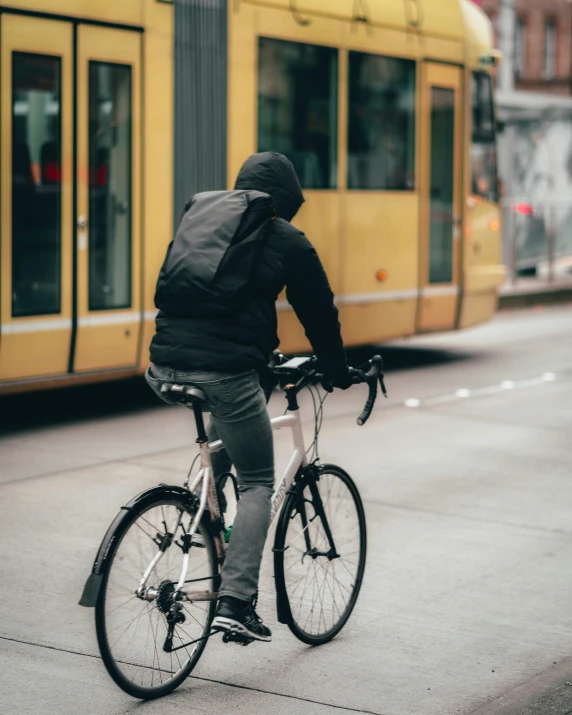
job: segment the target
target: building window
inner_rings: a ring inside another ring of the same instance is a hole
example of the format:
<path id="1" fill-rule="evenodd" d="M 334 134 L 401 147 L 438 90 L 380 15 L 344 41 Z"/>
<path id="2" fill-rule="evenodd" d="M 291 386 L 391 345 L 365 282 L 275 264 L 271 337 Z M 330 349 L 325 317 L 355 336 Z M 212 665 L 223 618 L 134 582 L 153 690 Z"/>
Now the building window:
<path id="1" fill-rule="evenodd" d="M 472 110 L 471 161 L 471 193 L 475 196 L 490 202 L 498 202 L 497 169 L 496 144 L 493 96 L 491 77 L 487 73 L 474 72 L 472 76 L 471 98 Z"/>
<path id="2" fill-rule="evenodd" d="M 366 190 L 411 190 L 415 188 L 415 77 L 416 69 L 414 61 L 355 52 L 349 52 L 349 111 L 348 134 L 348 188 Z"/>
<path id="3" fill-rule="evenodd" d="M 556 71 L 556 21 L 552 18 L 547 18 L 545 21 L 544 32 L 544 70 L 543 74 L 545 79 L 551 79 L 555 77 Z"/>
<path id="4" fill-rule="evenodd" d="M 526 19 L 521 17 L 517 19 L 515 30 L 514 57 L 514 66 L 515 76 L 519 78 L 524 76 L 526 68 Z"/>
<path id="5" fill-rule="evenodd" d="M 279 151 L 292 161 L 303 187 L 313 189 L 332 189 L 337 187 L 337 118 L 338 51 L 332 48 L 265 38 L 259 38 L 258 108 L 258 151 Z"/>

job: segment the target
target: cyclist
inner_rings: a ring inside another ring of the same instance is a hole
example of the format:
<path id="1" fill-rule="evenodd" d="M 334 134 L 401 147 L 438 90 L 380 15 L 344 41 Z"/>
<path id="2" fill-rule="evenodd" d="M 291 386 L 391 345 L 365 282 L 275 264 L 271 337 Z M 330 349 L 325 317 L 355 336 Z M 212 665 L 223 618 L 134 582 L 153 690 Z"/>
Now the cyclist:
<path id="1" fill-rule="evenodd" d="M 353 372 L 346 364 L 337 311 L 326 275 L 316 252 L 309 240 L 290 223 L 304 201 L 301 185 L 291 162 L 282 154 L 266 152 L 250 156 L 240 170 L 234 188 L 262 192 L 272 197 L 276 218 L 271 223 L 250 275 L 248 298 L 231 314 L 198 306 L 175 312 L 161 309 L 161 301 L 156 300 L 159 311 L 156 321 L 156 332 L 151 344 L 151 362 L 146 379 L 159 396 L 162 382 L 191 383 L 201 388 L 207 396 L 211 418 L 207 431 L 209 440 L 222 439 L 226 450 L 212 455 L 215 479 L 229 471 L 232 463 L 236 468 L 240 498 L 221 577 L 221 584 L 213 627 L 223 631 L 231 630 L 253 640 L 271 641 L 271 633 L 256 613 L 255 605 L 261 561 L 270 519 L 270 505 L 274 482 L 274 460 L 272 432 L 260 376 L 278 344 L 275 302 L 283 288 L 319 360 L 321 369 L 333 386 L 345 389 L 352 385 Z M 227 220 L 223 215 L 205 218 L 214 226 Z M 183 281 L 177 297 L 183 305 L 186 299 Z"/>

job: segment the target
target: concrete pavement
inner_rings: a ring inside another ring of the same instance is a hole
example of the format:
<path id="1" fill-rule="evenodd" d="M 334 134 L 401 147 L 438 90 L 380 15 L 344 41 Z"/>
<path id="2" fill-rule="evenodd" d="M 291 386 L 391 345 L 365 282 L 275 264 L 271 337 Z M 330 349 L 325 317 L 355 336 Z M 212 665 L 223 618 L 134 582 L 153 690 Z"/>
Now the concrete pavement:
<path id="1" fill-rule="evenodd" d="M 528 714 L 570 712 L 565 681 L 572 681 L 572 326 L 572 311 L 559 307 L 500 315 L 489 325 L 462 333 L 418 338 L 386 347 L 390 400 L 382 402 L 364 429 L 354 426 L 365 397 L 361 387 L 329 397 L 321 440 L 322 460 L 341 463 L 355 478 L 366 504 L 369 540 L 367 574 L 355 612 L 341 635 L 325 647 L 309 649 L 275 623 L 271 563 L 268 555 L 263 568 L 260 610 L 274 630 L 274 643 L 238 648 L 212 640 L 192 677 L 170 698 L 141 705 L 117 690 L 97 657 L 92 611 L 76 605 L 100 539 L 119 506 L 137 492 L 160 481 L 182 482 L 194 448 L 189 442 L 190 416 L 180 409 L 164 407 L 122 388 L 88 390 L 76 396 L 10 398 L 0 403 L 6 432 L 0 439 L 0 573 L 0 711 L 12 714 L 131 713 L 142 708 L 150 714 L 187 712 L 372 713 L 387 715 L 436 715 L 516 712 L 550 696 L 552 710 L 522 710 Z M 282 466 L 288 452 L 288 434 L 277 433 L 277 468 Z M 35 428 L 21 428 L 34 409 Z M 280 396 L 274 397 L 272 410 L 284 409 Z M 24 421 L 5 417 L 23 410 Z"/>

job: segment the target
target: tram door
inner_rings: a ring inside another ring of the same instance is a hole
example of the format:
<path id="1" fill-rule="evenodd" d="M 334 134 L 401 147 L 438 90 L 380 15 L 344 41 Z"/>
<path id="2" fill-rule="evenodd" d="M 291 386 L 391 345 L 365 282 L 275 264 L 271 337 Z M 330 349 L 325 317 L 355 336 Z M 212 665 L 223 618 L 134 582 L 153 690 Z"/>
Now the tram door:
<path id="1" fill-rule="evenodd" d="M 0 104 L 1 109 L 0 236 L 0 381 L 66 373 L 68 369 L 72 331 L 72 213 L 73 197 L 72 174 L 73 119 L 72 90 L 72 24 L 3 13 L 0 17 L 1 45 Z"/>
<path id="2" fill-rule="evenodd" d="M 461 211 L 462 193 L 462 73 L 460 68 L 434 63 L 426 63 L 423 68 L 422 137 L 423 156 L 421 169 L 422 215 L 421 233 L 422 265 L 418 327 L 419 331 L 427 331 L 453 328 L 456 324 L 459 299 L 459 276 L 460 242 L 462 223 Z"/>
<path id="3" fill-rule="evenodd" d="M 77 147 L 78 146 L 76 239 L 77 245 L 77 332 L 74 362 L 75 372 L 136 365 L 137 361 L 139 335 L 141 327 L 140 280 L 140 153 L 140 34 L 80 24 L 78 31 Z"/>
<path id="4" fill-rule="evenodd" d="M 1 14 L 1 113 L 0 320 L 0 381 L 136 366 L 141 326 L 140 268 L 140 107 L 140 33 L 20 15 Z"/>

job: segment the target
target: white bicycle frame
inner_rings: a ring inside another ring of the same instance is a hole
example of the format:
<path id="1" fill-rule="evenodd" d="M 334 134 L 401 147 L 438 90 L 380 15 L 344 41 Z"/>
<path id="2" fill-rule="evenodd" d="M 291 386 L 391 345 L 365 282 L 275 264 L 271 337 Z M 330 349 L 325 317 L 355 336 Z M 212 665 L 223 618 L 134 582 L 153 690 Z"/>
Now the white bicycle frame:
<path id="1" fill-rule="evenodd" d="M 225 447 L 220 439 L 211 443 L 200 443 L 200 470 L 188 489 L 199 498 L 199 506 L 193 517 L 187 538 L 191 544 L 202 517 L 208 504 L 211 519 L 215 520 L 221 516 L 212 466 L 211 455 Z M 299 469 L 308 465 L 302 430 L 300 409 L 275 418 L 271 419 L 272 430 L 291 428 L 294 449 L 282 476 L 275 488 L 271 501 L 271 523 L 273 522 Z M 218 594 L 214 591 L 188 592 L 183 589 L 187 577 L 190 557 L 188 551 L 184 554 L 181 574 L 175 590 L 188 601 L 208 601 L 215 600 Z M 146 584 L 153 570 L 165 552 L 159 550 L 147 568 L 141 580 L 137 594 L 151 601 L 156 597 L 156 589 L 146 588 Z M 215 537 L 218 562 L 223 563 L 226 550 L 226 545 L 221 533 Z M 175 535 L 181 521 L 182 514 L 179 514 L 172 530 Z"/>

